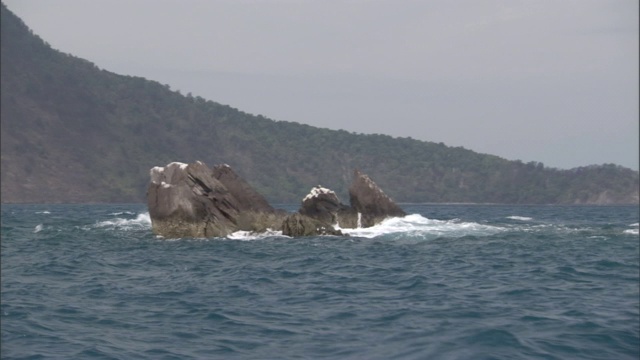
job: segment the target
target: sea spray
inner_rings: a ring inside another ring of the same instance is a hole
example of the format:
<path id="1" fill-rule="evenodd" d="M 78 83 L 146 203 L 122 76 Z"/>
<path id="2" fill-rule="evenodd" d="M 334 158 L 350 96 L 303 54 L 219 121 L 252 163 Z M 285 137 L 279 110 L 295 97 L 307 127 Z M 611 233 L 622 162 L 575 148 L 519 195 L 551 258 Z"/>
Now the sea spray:
<path id="1" fill-rule="evenodd" d="M 112 219 L 96 222 L 95 226 L 98 227 L 112 228 L 131 229 L 136 229 L 151 228 L 151 222 L 150 217 L 148 212 L 144 212 L 137 214 L 135 218 L 125 218 L 117 217 Z M 123 212 L 118 215 L 124 214 Z M 133 215 L 135 213 L 129 213 Z"/>

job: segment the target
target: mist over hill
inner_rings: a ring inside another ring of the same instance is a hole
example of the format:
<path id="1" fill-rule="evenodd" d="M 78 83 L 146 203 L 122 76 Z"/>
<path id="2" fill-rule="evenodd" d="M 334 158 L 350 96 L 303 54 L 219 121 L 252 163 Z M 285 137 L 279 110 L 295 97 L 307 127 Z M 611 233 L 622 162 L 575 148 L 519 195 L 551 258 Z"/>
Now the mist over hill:
<path id="1" fill-rule="evenodd" d="M 53 49 L 2 4 L 1 14 L 1 199 L 6 203 L 144 202 L 150 168 L 174 161 L 191 162 L 199 159 L 210 165 L 227 163 L 272 202 L 298 202 L 314 185 L 321 184 L 336 191 L 343 201 L 347 200 L 346 191 L 354 168 L 367 173 L 397 202 L 469 202 L 486 203 L 615 204 L 638 203 L 639 172 L 612 164 L 596 165 L 566 170 L 553 169 L 536 162 L 522 163 L 443 144 L 376 134 L 368 135 L 318 128 L 293 122 L 277 121 L 249 114 L 216 102 L 171 90 L 169 86 L 143 78 L 118 75 L 72 55 Z"/>

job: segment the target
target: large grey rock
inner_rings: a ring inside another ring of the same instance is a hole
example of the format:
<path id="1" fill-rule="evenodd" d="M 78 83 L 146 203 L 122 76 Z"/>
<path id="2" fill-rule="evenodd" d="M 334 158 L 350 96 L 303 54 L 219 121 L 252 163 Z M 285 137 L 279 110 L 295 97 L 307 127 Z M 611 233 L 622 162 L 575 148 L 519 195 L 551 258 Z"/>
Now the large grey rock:
<path id="1" fill-rule="evenodd" d="M 341 231 L 336 229 L 331 225 L 327 223 L 299 213 L 293 213 L 283 220 L 282 231 L 283 235 L 294 237 L 296 237 L 326 235 L 343 235 Z"/>
<path id="2" fill-rule="evenodd" d="M 279 229 L 285 217 L 288 215 L 286 211 L 272 208 L 269 204 L 266 199 L 253 188 L 242 178 L 235 173 L 229 165 L 218 165 L 213 168 L 213 176 L 224 185 L 237 201 L 236 205 L 239 212 L 237 219 L 238 230 L 258 232 L 263 232 L 269 229 Z"/>
<path id="3" fill-rule="evenodd" d="M 402 217 L 407 214 L 396 205 L 394 201 L 385 194 L 367 175 L 355 169 L 353 181 L 349 188 L 350 203 L 353 210 L 361 215 L 360 222 L 362 227 L 370 227 L 390 217 Z"/>
<path id="4" fill-rule="evenodd" d="M 319 185 L 311 189 L 310 193 L 303 198 L 301 206 L 298 212 L 301 214 L 328 224 L 338 224 L 338 212 L 347 209 L 348 207 L 340 202 L 335 192 Z"/>
<path id="5" fill-rule="evenodd" d="M 213 177 L 222 183 L 227 190 L 236 198 L 239 211 L 270 211 L 274 210 L 269 204 L 265 198 L 254 189 L 242 178 L 235 173 L 229 165 L 224 164 L 214 166 L 212 170 Z"/>
<path id="6" fill-rule="evenodd" d="M 342 235 L 341 231 L 335 229 L 334 225 L 337 224 L 337 216 L 339 210 L 346 206 L 341 204 L 335 192 L 319 185 L 311 189 L 310 193 L 303 198 L 301 206 L 297 213 L 292 214 L 285 219 L 282 226 L 283 235 L 295 237 L 306 236 L 329 235 Z"/>
<path id="7" fill-rule="evenodd" d="M 222 237 L 238 230 L 263 231 L 269 228 L 279 228 L 286 214 L 271 208 L 263 197 L 253 190 L 227 166 L 217 167 L 213 170 L 199 161 L 191 164 L 173 162 L 164 167 L 154 167 L 150 172 L 151 180 L 148 187 L 147 196 L 148 207 L 154 233 L 166 237 Z"/>

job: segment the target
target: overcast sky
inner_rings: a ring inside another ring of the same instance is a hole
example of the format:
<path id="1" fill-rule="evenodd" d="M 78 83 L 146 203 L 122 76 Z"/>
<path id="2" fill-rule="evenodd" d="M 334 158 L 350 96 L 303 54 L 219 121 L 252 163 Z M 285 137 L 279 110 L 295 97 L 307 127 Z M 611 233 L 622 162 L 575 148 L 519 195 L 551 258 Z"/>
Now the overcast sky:
<path id="1" fill-rule="evenodd" d="M 611 162 L 638 170 L 639 136 L 639 9 L 638 0 L 323 0 L 3 0 L 33 31 L 57 49 L 94 62 L 98 67 L 122 74 L 140 76 L 166 84 L 175 89 L 277 120 L 294 121 L 320 127 L 363 133 L 377 133 L 443 143 L 514 160 L 543 162 L 548 167 L 566 168 Z"/>

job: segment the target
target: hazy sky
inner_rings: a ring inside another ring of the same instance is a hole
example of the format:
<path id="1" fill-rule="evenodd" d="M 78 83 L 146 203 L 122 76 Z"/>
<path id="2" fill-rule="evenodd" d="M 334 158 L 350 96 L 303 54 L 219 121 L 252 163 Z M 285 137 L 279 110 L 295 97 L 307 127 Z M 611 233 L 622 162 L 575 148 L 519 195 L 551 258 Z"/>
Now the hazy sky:
<path id="1" fill-rule="evenodd" d="M 637 0 L 322 0 L 3 0 L 33 31 L 57 49 L 93 61 L 97 66 L 120 74 L 137 75 L 169 85 L 175 89 L 267 117 L 362 133 L 378 133 L 443 143 L 514 160 L 543 162 L 546 166 L 566 168 L 611 162 L 638 170 L 639 134 L 639 5 Z"/>

